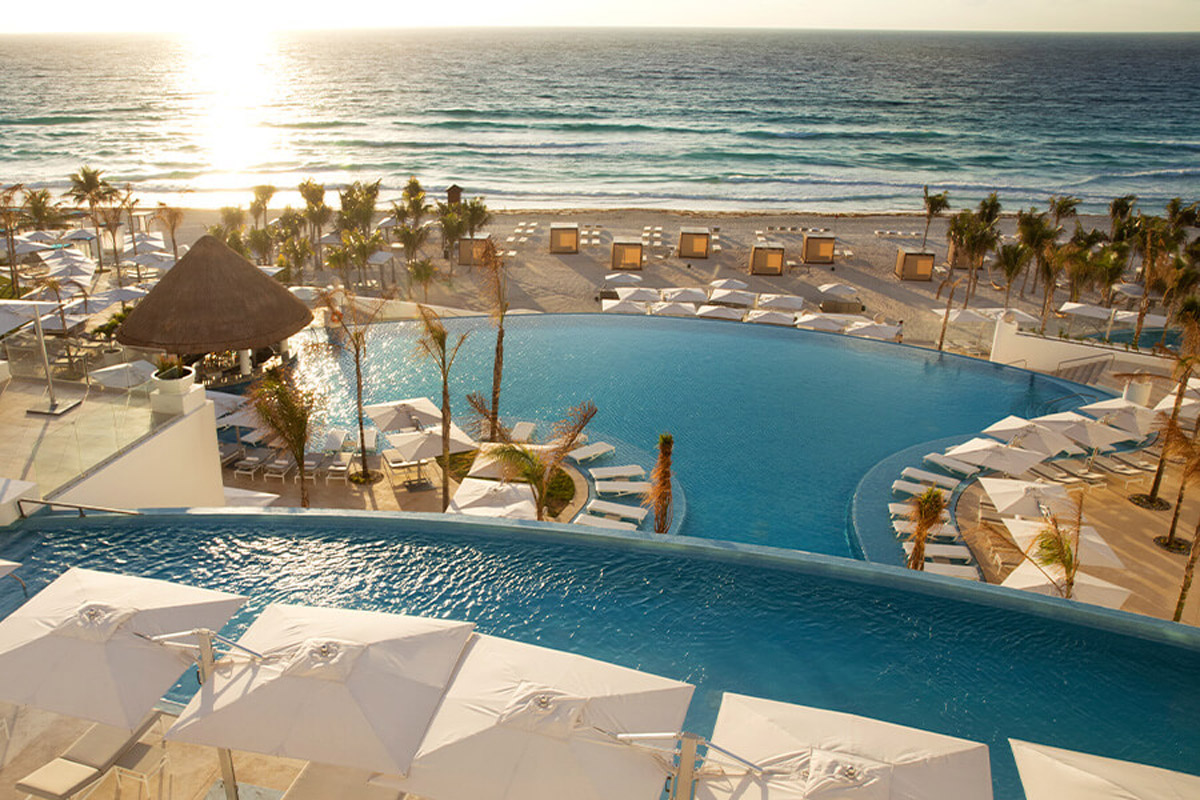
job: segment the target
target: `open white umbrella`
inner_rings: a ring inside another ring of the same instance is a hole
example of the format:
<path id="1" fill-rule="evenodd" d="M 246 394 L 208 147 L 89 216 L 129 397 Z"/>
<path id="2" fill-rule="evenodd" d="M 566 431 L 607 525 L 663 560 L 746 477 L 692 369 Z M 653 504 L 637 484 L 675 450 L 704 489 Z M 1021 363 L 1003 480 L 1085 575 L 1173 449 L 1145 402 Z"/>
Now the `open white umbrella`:
<path id="1" fill-rule="evenodd" d="M 1096 417 L 1101 423 L 1144 436 L 1149 435 L 1156 427 L 1158 415 L 1152 410 L 1123 398 L 1117 397 L 1083 406 L 1079 409 Z"/>
<path id="2" fill-rule="evenodd" d="M 11 560 L 0 559 L 0 578 L 6 577 L 21 566 L 20 562 L 10 561 Z"/>
<path id="3" fill-rule="evenodd" d="M 1027 517 L 1042 517 L 1045 512 L 1061 515 L 1070 513 L 1074 506 L 1070 496 L 1062 485 L 1000 478 L 983 477 L 978 480 L 980 486 L 991 500 L 998 513 Z"/>
<path id="4" fill-rule="evenodd" d="M 47 386 L 48 400 L 45 406 L 40 405 L 27 409 L 30 413 L 54 416 L 58 416 L 79 405 L 81 401 L 77 399 L 59 402 L 56 396 L 52 374 L 46 349 L 42 319 L 44 314 L 56 311 L 58 307 L 57 303 L 44 301 L 22 300 L 0 300 L 0 332 L 5 332 L 26 322 L 33 320 Z"/>
<path id="5" fill-rule="evenodd" d="M 413 462 L 442 456 L 442 432 L 440 424 L 421 431 L 417 431 L 389 434 L 387 438 L 390 444 L 399 451 L 405 462 Z M 451 422 L 449 449 L 451 454 L 473 450 L 478 446 L 471 437 L 455 424 Z"/>
<path id="6" fill-rule="evenodd" d="M 726 306 L 710 305 L 706 304 L 699 307 L 696 312 L 696 317 L 715 319 L 721 319 L 739 321 L 743 318 L 745 312 L 741 309 L 737 309 Z"/>
<path id="7" fill-rule="evenodd" d="M 332 230 L 330 233 L 325 234 L 318 239 L 318 243 L 322 245 L 342 245 L 342 240 L 341 233 Z"/>
<path id="8" fill-rule="evenodd" d="M 248 658 L 236 653 L 225 660 L 189 703 L 167 734 L 167 739 L 389 773 L 406 773 L 474 627 L 469 623 L 375 612 L 272 604 L 238 640 L 238 646 L 261 656 Z"/>
<path id="9" fill-rule="evenodd" d="M 983 314 L 980 310 L 972 309 L 954 308 L 949 311 L 949 322 L 952 324 L 981 324 L 994 321 L 994 319 Z M 948 316 L 945 307 L 936 307 L 931 310 L 939 319 L 944 319 Z"/>
<path id="10" fill-rule="evenodd" d="M 394 784 L 404 792 L 440 800 L 659 800 L 670 767 L 660 751 L 616 738 L 621 734 L 679 732 L 694 688 L 687 684 L 576 655 L 478 634 L 471 641 L 422 742 L 407 777 Z"/>
<path id="11" fill-rule="evenodd" d="M 421 428 L 441 425 L 442 417 L 441 409 L 429 399 L 425 397 L 416 397 L 390 402 L 365 405 L 364 410 L 382 431 Z"/>
<path id="12" fill-rule="evenodd" d="M 392 262 L 394 258 L 394 253 L 389 250 L 380 250 L 371 254 L 368 259 L 368 263 L 375 266 L 381 266 L 386 265 Z"/>
<path id="13" fill-rule="evenodd" d="M 1003 318 L 1007 315 L 1011 314 L 1014 321 L 1020 324 L 1033 324 L 1041 322 L 1039 318 L 1015 308 L 1003 309 L 1005 308 L 984 308 L 975 310 L 980 314 L 991 320 L 995 321 Z"/>
<path id="14" fill-rule="evenodd" d="M 803 298 L 795 295 L 775 294 L 765 293 L 758 296 L 757 307 L 761 309 L 767 309 L 781 311 L 801 311 L 804 307 L 805 302 Z"/>
<path id="15" fill-rule="evenodd" d="M 795 314 L 765 309 L 753 309 L 746 314 L 745 321 L 752 323 L 766 324 L 791 327 L 795 324 Z"/>
<path id="16" fill-rule="evenodd" d="M 729 278 L 715 280 L 710 282 L 709 286 L 716 289 L 737 290 L 744 290 L 748 288 L 748 284 L 740 280 Z"/>
<path id="17" fill-rule="evenodd" d="M 84 228 L 80 228 L 72 231 L 61 237 L 62 241 L 83 242 L 90 242 L 96 239 L 95 233 Z"/>
<path id="18" fill-rule="evenodd" d="M 604 283 L 611 286 L 627 286 L 640 284 L 643 279 L 640 275 L 627 272 L 618 272 L 605 275 Z"/>
<path id="19" fill-rule="evenodd" d="M 1058 309 L 1059 313 L 1065 314 L 1070 316 L 1106 322 L 1111 321 L 1116 310 L 1087 304 L 1075 302 L 1064 302 Z"/>
<path id="20" fill-rule="evenodd" d="M 143 578 L 72 568 L 0 622 L 0 698 L 133 731 L 193 660 L 173 649 L 145 638 L 184 630 L 220 628 L 247 599 L 236 595 Z"/>
<path id="21" fill-rule="evenodd" d="M 1061 569 L 1052 565 L 1040 568 L 1026 559 L 1012 571 L 1001 584 L 1006 587 L 1061 598 L 1064 575 Z M 1132 592 L 1128 589 L 1082 572 L 1076 572 L 1072 599 L 1081 602 L 1119 609 Z"/>
<path id="22" fill-rule="evenodd" d="M 819 286 L 818 289 L 821 293 L 837 297 L 841 297 L 851 299 L 858 296 L 858 290 L 848 285 L 841 283 L 827 283 Z"/>
<path id="23" fill-rule="evenodd" d="M 46 252 L 54 249 L 41 242 L 33 241 L 20 237 L 16 237 L 14 245 L 14 254 L 17 256 Z"/>
<path id="24" fill-rule="evenodd" d="M 1165 769 L 1142 764 L 1009 739 L 1021 780 L 1026 800 L 1182 800 L 1200 797 L 1200 776 Z"/>
<path id="25" fill-rule="evenodd" d="M 156 366 L 148 362 L 139 360 L 134 362 L 125 363 L 94 370 L 90 373 L 90 378 L 105 387 L 127 389 L 137 387 L 149 382 L 157 370 Z"/>
<path id="26" fill-rule="evenodd" d="M 322 290 L 316 287 L 308 286 L 291 286 L 288 290 L 305 304 L 313 304 L 320 298 Z"/>
<path id="27" fill-rule="evenodd" d="M 477 478 L 467 477 L 459 485 L 447 509 L 449 513 L 499 518 L 537 520 L 537 510 L 535 497 L 532 489 L 528 484 L 515 482 L 502 482 Z"/>
<path id="28" fill-rule="evenodd" d="M 1111 449 L 1116 443 L 1141 438 L 1138 434 L 1101 424 L 1089 418 L 1074 412 L 1062 412 L 1035 417 L 1032 421 L 1057 431 L 1093 451 Z"/>
<path id="29" fill-rule="evenodd" d="M 1143 320 L 1143 324 L 1144 328 L 1162 328 L 1166 326 L 1169 321 L 1165 315 L 1146 314 Z M 1114 316 L 1114 321 L 1123 324 L 1136 325 L 1139 312 L 1131 311 L 1118 310 Z"/>
<path id="30" fill-rule="evenodd" d="M 993 436 L 1015 446 L 1052 455 L 1062 452 L 1073 455 L 1083 453 L 1082 449 L 1075 445 L 1072 440 L 1057 431 L 1016 415 L 1010 415 L 984 429 L 983 433 Z"/>
<path id="31" fill-rule="evenodd" d="M 663 289 L 661 293 L 663 301 L 671 301 L 683 303 L 706 303 L 708 298 L 707 292 L 702 289 L 694 287 L 674 287 Z"/>
<path id="32" fill-rule="evenodd" d="M 601 304 L 602 312 L 609 313 L 636 314 L 643 315 L 647 313 L 647 303 L 627 300 L 618 300 L 604 299 Z"/>
<path id="33" fill-rule="evenodd" d="M 273 277 L 283 271 L 284 267 L 274 266 L 263 266 L 259 265 L 258 269 L 269 277 Z"/>
<path id="34" fill-rule="evenodd" d="M 59 236 L 53 232 L 42 230 L 36 230 L 22 235 L 25 240 L 43 243 L 49 243 L 59 241 Z"/>
<path id="35" fill-rule="evenodd" d="M 695 316 L 696 307 L 693 303 L 677 302 L 658 302 L 650 305 L 649 310 L 651 314 L 658 316 L 691 317 Z"/>
<path id="36" fill-rule="evenodd" d="M 811 330 L 841 333 L 850 323 L 839 316 L 815 313 L 798 314 L 796 321 L 797 327 Z M 864 318 L 858 318 L 862 322 L 870 322 Z"/>
<path id="37" fill-rule="evenodd" d="M 968 441 L 945 451 L 946 455 L 984 468 L 1012 475 L 1019 475 L 1049 456 L 1044 453 L 1006 445 L 991 439 L 976 437 Z"/>
<path id="38" fill-rule="evenodd" d="M 696 795 L 698 800 L 900 800 L 940 800 L 991 799 L 992 793 L 988 747 L 984 744 L 844 713 L 724 692 L 711 742 L 721 749 L 756 764 L 760 772 L 711 749 L 700 772 Z"/>
<path id="39" fill-rule="evenodd" d="M 658 291 L 647 287 L 621 287 L 616 289 L 618 299 L 622 301 L 652 303 L 659 302 L 660 296 Z"/>
<path id="40" fill-rule="evenodd" d="M 740 307 L 751 306 L 755 301 L 755 295 L 745 291 L 734 289 L 713 289 L 710 293 L 709 300 L 710 304 L 720 304 Z"/>
<path id="41" fill-rule="evenodd" d="M 1120 568 L 1125 566 L 1110 546 L 1093 527 L 1084 525 L 1080 529 L 1076 556 L 1081 566 L 1107 567 Z M 1030 555 L 1034 555 L 1031 548 L 1048 524 L 1045 520 L 1021 519 L 1004 519 L 1004 525 L 1016 545 L 1024 552 Z"/>
<path id="42" fill-rule="evenodd" d="M 900 326 L 870 321 L 853 323 L 844 329 L 844 333 L 848 335 L 885 341 L 892 341 L 900 334 L 901 330 Z"/>

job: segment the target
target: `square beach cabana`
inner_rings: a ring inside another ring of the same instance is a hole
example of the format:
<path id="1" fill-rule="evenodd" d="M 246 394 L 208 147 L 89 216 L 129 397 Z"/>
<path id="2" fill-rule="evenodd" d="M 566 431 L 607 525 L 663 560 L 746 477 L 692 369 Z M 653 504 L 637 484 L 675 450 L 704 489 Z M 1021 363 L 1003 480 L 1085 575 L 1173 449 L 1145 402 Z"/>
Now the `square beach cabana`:
<path id="1" fill-rule="evenodd" d="M 549 224 L 549 252 L 553 254 L 574 254 L 579 252 L 579 224 L 561 222 Z"/>
<path id="2" fill-rule="evenodd" d="M 473 237 L 464 235 L 459 242 L 459 253 L 458 264 L 463 265 L 473 266 L 481 264 L 486 245 L 491 239 L 490 235 L 477 234 Z"/>
<path id="3" fill-rule="evenodd" d="M 898 250 L 895 267 L 895 276 L 902 281 L 931 281 L 934 262 L 934 253 L 902 248 Z"/>
<path id="4" fill-rule="evenodd" d="M 803 262 L 807 264 L 830 264 L 834 262 L 835 236 L 812 234 L 805 234 L 803 239 L 802 256 Z"/>
<path id="5" fill-rule="evenodd" d="M 708 227 L 681 227 L 678 254 L 680 258 L 691 259 L 705 259 L 709 257 L 711 246 L 711 233 Z"/>
<path id="6" fill-rule="evenodd" d="M 614 270 L 641 270 L 643 259 L 643 245 L 641 239 L 629 237 L 625 238 L 614 237 L 612 245 L 610 268 Z"/>
<path id="7" fill-rule="evenodd" d="M 750 274 L 782 275 L 784 271 L 785 259 L 785 246 L 778 242 L 764 242 L 760 241 L 753 245 L 750 253 L 749 268 Z"/>

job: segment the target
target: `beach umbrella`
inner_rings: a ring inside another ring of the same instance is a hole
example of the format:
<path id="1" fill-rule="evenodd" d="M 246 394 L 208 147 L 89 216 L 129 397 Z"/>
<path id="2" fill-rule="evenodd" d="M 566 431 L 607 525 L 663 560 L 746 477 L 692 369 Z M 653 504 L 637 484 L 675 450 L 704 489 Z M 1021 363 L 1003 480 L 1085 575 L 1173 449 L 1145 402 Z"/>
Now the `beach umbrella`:
<path id="1" fill-rule="evenodd" d="M 20 562 L 11 561 L 3 559 L 0 559 L 0 578 L 6 577 L 21 566 Z"/>
<path id="2" fill-rule="evenodd" d="M 272 505 L 279 499 L 280 495 L 272 493 L 242 489 L 227 486 L 223 488 L 225 506 L 250 507 L 267 507 Z"/>
<path id="3" fill-rule="evenodd" d="M 976 437 L 966 442 L 945 451 L 946 455 L 984 468 L 1011 475 L 1023 474 L 1031 467 L 1045 460 L 1048 454 L 1003 444 L 992 439 Z"/>
<path id="4" fill-rule="evenodd" d="M 399 220 L 393 216 L 389 216 L 381 221 L 376 227 L 376 230 L 386 230 L 400 226 Z"/>
<path id="5" fill-rule="evenodd" d="M 192 661 L 177 650 L 146 638 L 195 629 L 218 630 L 245 601 L 244 597 L 156 580 L 71 568 L 0 622 L 0 699 L 133 731 Z"/>
<path id="6" fill-rule="evenodd" d="M 1052 455 L 1062 452 L 1073 455 L 1084 452 L 1072 442 L 1069 438 L 1055 430 L 1015 415 L 1011 415 L 985 428 L 982 432 L 1016 446 Z"/>
<path id="7" fill-rule="evenodd" d="M 818 313 L 807 313 L 798 315 L 796 321 L 797 327 L 813 330 L 841 333 L 847 326 L 847 322 L 835 316 Z M 859 319 L 864 322 L 870 322 L 864 318 Z"/>
<path id="8" fill-rule="evenodd" d="M 640 275 L 627 272 L 608 273 L 604 279 L 605 283 L 612 286 L 623 286 L 636 285 L 641 283 L 643 279 Z"/>
<path id="9" fill-rule="evenodd" d="M 720 319 L 740 321 L 744 315 L 744 311 L 724 306 L 710 305 L 706 304 L 699 307 L 696 312 L 696 317 L 715 319 Z"/>
<path id="10" fill-rule="evenodd" d="M 322 290 L 316 287 L 306 286 L 293 286 L 288 288 L 291 293 L 303 302 L 310 305 L 316 302 L 320 299 Z"/>
<path id="11" fill-rule="evenodd" d="M 324 245 L 340 245 L 343 243 L 341 233 L 333 230 L 332 232 L 325 234 L 318 239 L 318 243 Z"/>
<path id="12" fill-rule="evenodd" d="M 380 250 L 371 254 L 368 258 L 368 263 L 375 266 L 381 266 L 386 265 L 392 262 L 394 255 L 390 250 Z"/>
<path id="13" fill-rule="evenodd" d="M 31 241 L 22 237 L 16 237 L 14 247 L 14 255 L 19 256 L 35 253 L 42 253 L 54 249 L 43 243 L 36 241 Z"/>
<path id="14" fill-rule="evenodd" d="M 148 290 L 134 286 L 129 286 L 125 287 L 110 289 L 95 296 L 111 305 L 118 302 L 125 303 L 138 301 L 147 296 Z"/>
<path id="15" fill-rule="evenodd" d="M 401 400 L 375 404 L 365 405 L 364 410 L 381 431 L 396 430 L 404 430 L 434 426 L 440 426 L 442 421 L 442 410 L 427 397 L 415 397 Z"/>
<path id="16" fill-rule="evenodd" d="M 1084 405 L 1079 409 L 1096 417 L 1100 422 L 1144 437 L 1153 432 L 1156 426 L 1158 416 L 1153 410 L 1119 397 Z"/>
<path id="17" fill-rule="evenodd" d="M 725 692 L 711 739 L 712 746 L 699 773 L 696 800 L 818 800 L 962 800 L 966 798 L 991 798 L 992 790 L 988 749 L 985 744 L 854 715 Z M 740 759 L 754 763 L 754 769 Z"/>
<path id="18" fill-rule="evenodd" d="M 738 290 L 744 290 L 748 288 L 748 284 L 740 280 L 729 278 L 715 280 L 710 282 L 709 286 L 715 289 Z"/>
<path id="19" fill-rule="evenodd" d="M 950 323 L 957 324 L 980 324 L 994 321 L 994 318 L 984 315 L 981 310 L 957 308 L 950 310 L 948 316 L 945 307 L 936 307 L 931 310 L 939 319 L 944 319 L 948 317 Z"/>
<path id="20" fill-rule="evenodd" d="M 1027 517 L 1042 517 L 1047 510 L 1051 513 L 1061 515 L 1070 513 L 1075 506 L 1063 485 L 998 478 L 985 477 L 978 480 L 981 487 L 991 500 L 998 513 Z"/>
<path id="21" fill-rule="evenodd" d="M 851 323 L 843 332 L 848 335 L 887 341 L 892 341 L 900 334 L 901 330 L 900 326 L 870 321 Z"/>
<path id="22" fill-rule="evenodd" d="M 1110 546 L 1092 526 L 1082 525 L 1079 531 L 1076 558 L 1081 566 L 1120 568 L 1125 566 Z M 1030 549 L 1036 547 L 1035 543 L 1048 524 L 1046 520 L 1022 519 L 1004 519 L 1003 523 L 1015 544 L 1024 552 L 1030 555 L 1035 555 Z"/>
<path id="23" fill-rule="evenodd" d="M 1001 319 L 1011 314 L 1013 321 L 1022 324 L 1035 324 L 1040 323 L 1040 319 L 1028 313 L 1015 308 L 1004 309 L 1002 308 L 986 308 L 975 310 L 979 313 L 994 321 Z"/>
<path id="24" fill-rule="evenodd" d="M 755 309 L 750 311 L 746 314 L 745 321 L 752 323 L 767 324 L 792 327 L 795 323 L 795 314 L 765 309 Z"/>
<path id="25" fill-rule="evenodd" d="M 60 238 L 64 241 L 81 242 L 91 242 L 96 239 L 96 235 L 92 231 L 82 228 L 71 231 Z"/>
<path id="26" fill-rule="evenodd" d="M 218 416 L 226 414 L 248 404 L 248 398 L 242 395 L 206 389 L 205 393 L 206 399 L 213 401 L 217 411 Z"/>
<path id="27" fill-rule="evenodd" d="M 59 236 L 51 232 L 42 230 L 37 230 L 22 235 L 22 238 L 28 241 L 43 243 L 58 242 Z"/>
<path id="28" fill-rule="evenodd" d="M 710 293 L 709 300 L 709 304 L 725 305 L 739 307 L 745 307 L 753 305 L 755 301 L 755 295 L 745 291 L 734 289 L 713 289 Z"/>
<path id="29" fill-rule="evenodd" d="M 234 427 L 241 428 L 257 428 L 262 424 L 262 420 L 255 406 L 249 405 L 220 416 L 216 420 L 216 428 Z"/>
<path id="30" fill-rule="evenodd" d="M 92 370 L 90 374 L 91 379 L 105 387 L 127 389 L 143 385 L 151 379 L 157 370 L 154 364 L 142 360 Z"/>
<path id="31" fill-rule="evenodd" d="M 761 309 L 769 309 L 779 311 L 801 311 L 804 307 L 805 302 L 803 298 L 794 295 L 772 294 L 760 294 L 757 303 L 757 307 Z"/>
<path id="32" fill-rule="evenodd" d="M 1112 288 L 1113 292 L 1132 299 L 1140 299 L 1144 294 L 1144 287 L 1139 284 L 1134 284 L 1122 282 L 1114 285 Z"/>
<path id="33" fill-rule="evenodd" d="M 1104 425 L 1074 412 L 1061 412 L 1035 417 L 1032 421 L 1056 431 L 1094 451 L 1110 449 L 1116 444 L 1128 440 L 1140 438 L 1138 434 Z"/>
<path id="34" fill-rule="evenodd" d="M 405 462 L 415 462 L 442 456 L 442 433 L 440 424 L 420 431 L 389 434 L 387 438 L 392 447 L 398 450 Z M 473 450 L 478 446 L 463 430 L 451 422 L 449 450 L 451 454 Z"/>
<path id="35" fill-rule="evenodd" d="M 663 301 L 671 301 L 683 303 L 706 303 L 708 299 L 707 292 L 703 289 L 692 287 L 673 287 L 660 290 Z"/>
<path id="36" fill-rule="evenodd" d="M 652 303 L 657 302 L 661 299 L 657 290 L 644 287 L 621 287 L 616 289 L 616 294 L 621 301 Z"/>
<path id="37" fill-rule="evenodd" d="M 1143 320 L 1144 327 L 1149 328 L 1165 328 L 1168 322 L 1167 316 L 1151 314 L 1146 314 Z M 1123 324 L 1136 325 L 1139 312 L 1131 311 L 1118 310 L 1114 316 L 1114 321 Z"/>
<path id="38" fill-rule="evenodd" d="M 402 792 L 442 800 L 659 800 L 670 769 L 671 754 L 619 738 L 623 734 L 679 732 L 694 688 L 687 684 L 564 652 L 477 634 L 471 640 L 405 778 L 393 782 Z"/>
<path id="39" fill-rule="evenodd" d="M 259 265 L 259 270 L 269 277 L 274 277 L 279 273 L 283 271 L 284 267 L 272 266 L 265 266 Z"/>
<path id="40" fill-rule="evenodd" d="M 658 302 L 649 305 L 649 312 L 654 315 L 662 316 L 691 317 L 695 316 L 696 307 L 693 303 L 673 302 Z"/>
<path id="41" fill-rule="evenodd" d="M 527 483 L 505 482 L 467 477 L 459 485 L 447 509 L 449 513 L 500 518 L 537 520 L 536 500 L 532 489 Z"/>
<path id="42" fill-rule="evenodd" d="M 1114 318 L 1115 310 L 1078 302 L 1064 302 L 1058 309 L 1059 313 L 1080 318 L 1108 322 Z"/>
<path id="43" fill-rule="evenodd" d="M 1026 800 L 1178 800 L 1200 797 L 1200 776 L 1013 739 L 1009 739 L 1022 784 Z"/>
<path id="44" fill-rule="evenodd" d="M 366 611 L 270 604 L 237 642 L 240 649 L 258 654 L 250 658 L 235 654 L 225 660 L 184 709 L 165 737 L 170 740 L 255 752 L 386 773 L 406 772 L 475 625 L 471 623 Z"/>
<path id="45" fill-rule="evenodd" d="M 638 302 L 626 300 L 614 300 L 606 299 L 601 302 L 602 312 L 610 313 L 637 314 L 643 315 L 647 313 L 647 306 L 645 302 Z"/>
<path id="46" fill-rule="evenodd" d="M 48 268 L 47 276 L 65 279 L 80 280 L 89 283 L 94 276 L 97 267 L 92 261 L 71 261 L 55 262 Z"/>
<path id="47" fill-rule="evenodd" d="M 848 285 L 841 283 L 827 283 L 819 286 L 818 289 L 821 293 L 837 297 L 841 297 L 849 299 L 854 298 L 858 296 L 858 290 Z"/>
<path id="48" fill-rule="evenodd" d="M 1054 597 L 1062 597 L 1060 588 L 1063 584 L 1064 574 L 1059 566 L 1051 565 L 1039 567 L 1026 559 L 1014 569 L 1000 585 L 1011 588 Z M 1128 589 L 1082 572 L 1076 572 L 1072 599 L 1081 602 L 1119 609 L 1132 592 Z"/>

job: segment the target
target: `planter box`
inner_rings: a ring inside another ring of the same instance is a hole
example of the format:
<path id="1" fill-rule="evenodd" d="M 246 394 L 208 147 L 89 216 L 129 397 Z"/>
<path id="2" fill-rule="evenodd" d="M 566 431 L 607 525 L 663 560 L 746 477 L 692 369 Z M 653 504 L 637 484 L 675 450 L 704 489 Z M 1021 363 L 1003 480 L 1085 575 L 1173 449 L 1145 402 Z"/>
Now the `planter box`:
<path id="1" fill-rule="evenodd" d="M 189 392 L 194 383 L 195 373 L 193 367 L 183 367 L 184 375 L 178 378 L 162 378 L 156 373 L 152 378 L 156 390 L 165 395 L 183 395 Z"/>

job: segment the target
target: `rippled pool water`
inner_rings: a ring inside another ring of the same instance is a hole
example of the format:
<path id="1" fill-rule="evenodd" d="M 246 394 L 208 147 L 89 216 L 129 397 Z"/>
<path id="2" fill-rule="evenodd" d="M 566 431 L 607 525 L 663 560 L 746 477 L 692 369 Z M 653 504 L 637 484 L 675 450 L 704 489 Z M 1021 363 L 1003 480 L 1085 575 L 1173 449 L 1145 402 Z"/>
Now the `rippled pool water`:
<path id="1" fill-rule="evenodd" d="M 848 532 L 849 506 L 855 487 L 870 468 L 893 452 L 925 441 L 976 432 L 1008 414 L 1034 416 L 1051 409 L 1062 411 L 1104 396 L 1097 391 L 1041 375 L 932 351 L 818 333 L 717 321 L 604 316 L 594 314 L 511 317 L 507 322 L 502 417 L 539 421 L 541 433 L 571 405 L 591 399 L 600 411 L 589 430 L 592 440 L 614 439 L 652 454 L 660 432 L 670 431 L 675 438 L 674 467 L 689 503 L 682 534 L 762 544 L 843 556 L 860 555 Z M 417 396 L 441 397 L 435 369 L 415 355 L 416 328 L 410 323 L 376 325 L 370 340 L 365 390 L 368 403 Z M 470 332 L 450 383 L 455 419 L 467 419 L 467 392 L 490 392 L 494 330 L 486 318 L 447 321 L 452 333 Z M 349 355 L 314 346 L 302 352 L 300 369 L 312 385 L 328 393 L 327 412 L 330 422 L 347 426 L 354 420 L 353 361 Z M 635 454 L 622 449 L 599 465 L 627 463 Z"/>
<path id="2" fill-rule="evenodd" d="M 986 742 L 990 745 L 997 798 L 1012 800 L 1022 797 L 1006 738 L 1015 737 L 1194 772 L 1200 762 L 1199 644 L 1172 646 L 1007 608 L 963 601 L 961 589 L 880 567 L 827 559 L 787 568 L 731 556 L 703 557 L 657 541 L 633 547 L 586 535 L 535 534 L 525 530 L 447 524 L 446 520 L 295 515 L 152 515 L 138 518 L 36 519 L 19 524 L 0 540 L 0 557 L 23 561 L 22 574 L 34 592 L 74 564 L 250 594 L 252 601 L 225 632 L 238 634 L 267 602 L 280 601 L 411 613 L 475 621 L 480 631 L 596 657 L 697 684 L 687 727 L 702 734 L 710 732 L 722 690 L 853 712 Z M 0 617 L 21 602 L 15 582 L 0 580 Z M 185 678 L 172 697 L 182 700 L 196 685 Z"/>

